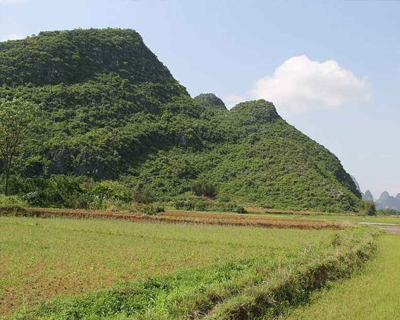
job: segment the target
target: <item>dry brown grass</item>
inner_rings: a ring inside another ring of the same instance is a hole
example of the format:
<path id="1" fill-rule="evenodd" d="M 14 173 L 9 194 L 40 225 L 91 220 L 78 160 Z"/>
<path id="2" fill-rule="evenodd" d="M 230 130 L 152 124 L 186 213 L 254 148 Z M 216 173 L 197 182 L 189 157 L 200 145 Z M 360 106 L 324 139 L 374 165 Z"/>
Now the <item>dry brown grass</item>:
<path id="1" fill-rule="evenodd" d="M 347 222 L 328 221 L 320 219 L 301 219 L 294 217 L 272 217 L 260 215 L 252 215 L 228 213 L 187 212 L 183 211 L 170 211 L 157 215 L 148 215 L 139 213 L 100 211 L 59 209 L 39 208 L 31 208 L 23 209 L 21 208 L 16 211 L 11 211 L 7 213 L 4 208 L 2 210 L 3 214 L 7 214 L 21 216 L 32 216 L 46 218 L 57 217 L 61 217 L 91 219 L 104 219 L 123 220 L 137 222 L 177 223 L 237 226 L 248 226 L 266 228 L 297 229 L 328 229 L 335 230 L 342 229 L 349 226 Z"/>

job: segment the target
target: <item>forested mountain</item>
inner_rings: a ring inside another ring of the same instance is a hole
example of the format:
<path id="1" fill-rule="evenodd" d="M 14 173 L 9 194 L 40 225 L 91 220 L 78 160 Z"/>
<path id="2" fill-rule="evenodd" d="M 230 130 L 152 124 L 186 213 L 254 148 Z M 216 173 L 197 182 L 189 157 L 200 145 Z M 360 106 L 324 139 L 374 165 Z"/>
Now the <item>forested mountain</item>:
<path id="1" fill-rule="evenodd" d="M 137 193 L 152 193 L 155 199 L 163 201 L 190 196 L 193 192 L 193 185 L 205 185 L 214 190 L 209 196 L 221 201 L 233 201 L 243 204 L 255 204 L 269 207 L 334 211 L 353 211 L 361 209 L 361 196 L 350 176 L 343 168 L 339 160 L 326 149 L 297 130 L 280 117 L 272 103 L 261 100 L 242 103 L 228 111 L 221 99 L 212 94 L 204 94 L 192 99 L 184 88 L 174 79 L 169 71 L 145 45 L 140 35 L 132 30 L 108 29 L 43 32 L 27 39 L 0 43 L 0 98 L 11 99 L 16 97 L 39 104 L 44 121 L 35 143 L 30 143 L 20 157 L 14 172 L 14 193 L 22 194 L 40 189 L 45 181 L 60 176 L 82 177 L 82 181 L 115 180 Z"/>

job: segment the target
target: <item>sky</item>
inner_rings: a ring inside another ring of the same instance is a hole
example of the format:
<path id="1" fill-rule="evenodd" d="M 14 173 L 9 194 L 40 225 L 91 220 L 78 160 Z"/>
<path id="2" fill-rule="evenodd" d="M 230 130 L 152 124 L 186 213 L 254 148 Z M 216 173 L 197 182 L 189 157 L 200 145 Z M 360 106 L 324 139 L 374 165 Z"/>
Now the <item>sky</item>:
<path id="1" fill-rule="evenodd" d="M 62 1 L 54 0 L 0 0 L 0 41 L 23 38 L 44 31 L 110 27 L 135 29 L 141 34 L 146 44 L 170 70 L 174 77 L 186 87 L 191 96 L 211 92 L 222 98 L 229 108 L 242 101 L 262 98 L 273 102 L 283 118 L 336 155 L 349 173 L 356 177 L 363 191 L 370 189 L 376 198 L 385 190 L 394 195 L 400 192 L 399 146 L 400 124 L 400 1 L 370 0 L 329 0 L 325 1 L 289 0 L 100 0 L 93 1 L 77 0 Z"/>

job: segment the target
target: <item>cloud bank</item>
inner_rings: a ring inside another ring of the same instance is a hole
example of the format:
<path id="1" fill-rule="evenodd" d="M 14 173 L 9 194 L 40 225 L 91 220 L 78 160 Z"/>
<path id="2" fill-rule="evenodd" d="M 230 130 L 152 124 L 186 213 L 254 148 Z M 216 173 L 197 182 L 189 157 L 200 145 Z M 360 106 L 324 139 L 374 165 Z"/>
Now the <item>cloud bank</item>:
<path id="1" fill-rule="evenodd" d="M 342 68 L 335 60 L 329 60 L 324 62 L 312 61 L 306 56 L 296 56 L 287 60 L 277 68 L 272 76 L 267 76 L 256 81 L 254 87 L 248 92 L 253 99 L 264 99 L 273 102 L 283 114 L 288 115 L 310 111 L 312 110 L 331 109 L 337 108 L 343 105 L 361 103 L 370 101 L 371 97 L 368 91 L 368 84 L 367 80 L 358 78 L 352 71 Z"/>

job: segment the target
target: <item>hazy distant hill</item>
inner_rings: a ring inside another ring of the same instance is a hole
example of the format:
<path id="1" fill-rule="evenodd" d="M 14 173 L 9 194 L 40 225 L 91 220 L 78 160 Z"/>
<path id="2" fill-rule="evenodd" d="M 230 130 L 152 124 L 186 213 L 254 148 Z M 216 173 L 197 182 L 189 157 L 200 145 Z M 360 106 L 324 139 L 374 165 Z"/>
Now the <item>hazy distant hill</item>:
<path id="1" fill-rule="evenodd" d="M 57 175 L 88 176 L 96 180 L 115 179 L 135 190 L 153 192 L 158 199 L 165 200 L 191 193 L 193 182 L 212 184 L 218 192 L 217 197 L 220 201 L 234 201 L 281 208 L 326 210 L 331 211 L 358 210 L 361 205 L 361 196 L 349 174 L 344 170 L 339 160 L 328 150 L 303 134 L 280 117 L 272 103 L 261 100 L 241 103 L 228 112 L 221 99 L 212 94 L 203 94 L 192 100 L 185 88 L 174 79 L 169 71 L 146 46 L 139 34 L 131 30 L 109 29 L 101 30 L 84 30 L 44 32 L 28 39 L 0 43 L 0 97 L 19 97 L 39 103 L 48 121 L 44 132 L 20 159 L 18 170 L 24 179 Z M 15 182 L 15 193 L 31 191 Z"/>
<path id="2" fill-rule="evenodd" d="M 390 209 L 399 210 L 400 212 L 400 194 L 397 194 L 396 197 L 392 196 L 386 191 L 384 191 L 376 202 L 377 208 L 380 209 Z"/>
<path id="3" fill-rule="evenodd" d="M 374 201 L 373 195 L 372 194 L 370 190 L 368 190 L 364 193 L 366 194 L 363 194 L 363 199 L 369 201 Z"/>

